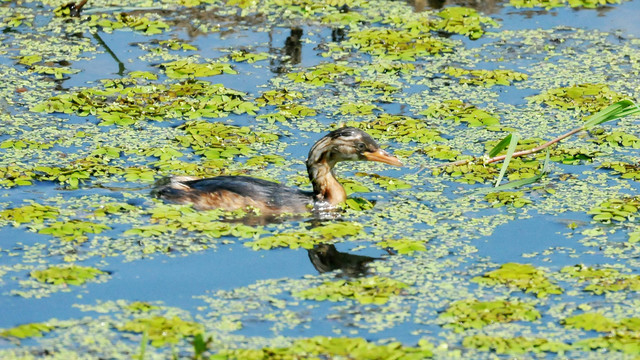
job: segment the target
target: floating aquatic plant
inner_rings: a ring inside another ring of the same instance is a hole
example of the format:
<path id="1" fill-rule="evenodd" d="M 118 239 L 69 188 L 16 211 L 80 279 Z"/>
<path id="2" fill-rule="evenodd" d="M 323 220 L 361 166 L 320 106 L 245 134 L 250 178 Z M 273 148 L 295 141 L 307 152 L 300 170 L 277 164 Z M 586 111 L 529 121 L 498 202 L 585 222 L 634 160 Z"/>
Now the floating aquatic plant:
<path id="1" fill-rule="evenodd" d="M 335 46 L 331 47 L 331 52 L 345 51 L 347 49 L 353 49 L 373 55 L 381 59 L 390 60 L 413 61 L 421 57 L 436 55 L 452 51 L 453 46 L 450 42 L 436 38 L 431 36 L 429 32 L 418 32 L 402 29 L 380 28 L 370 28 L 357 31 L 351 31 L 349 39 Z"/>
<path id="2" fill-rule="evenodd" d="M 332 282 L 326 282 L 317 287 L 304 290 L 294 293 L 293 295 L 300 298 L 321 301 L 343 301 L 347 299 L 354 299 L 360 303 L 365 304 L 385 304 L 391 296 L 398 295 L 405 289 L 409 287 L 409 284 L 389 278 L 375 276 L 348 280 L 340 280 Z"/>
<path id="3" fill-rule="evenodd" d="M 528 75 L 511 70 L 471 70 L 459 68 L 449 67 L 442 72 L 445 74 L 459 78 L 459 82 L 462 84 L 466 84 L 479 85 L 489 87 L 496 85 L 503 85 L 508 86 L 517 81 L 523 81 L 528 79 Z"/>
<path id="4" fill-rule="evenodd" d="M 254 114 L 258 107 L 252 103 L 243 100 L 244 93 L 226 88 L 220 84 L 212 84 L 206 81 L 192 81 L 169 85 L 162 84 L 144 85 L 138 85 L 139 79 L 126 79 L 118 81 L 107 80 L 103 82 L 103 87 L 83 89 L 75 93 L 57 95 L 32 107 L 31 111 L 36 112 L 76 114 L 80 116 L 94 115 L 103 121 L 99 125 L 112 125 L 129 126 L 143 120 L 153 120 L 158 121 L 168 118 L 215 118 L 224 116 L 230 113 L 250 113 Z"/>
<path id="5" fill-rule="evenodd" d="M 253 63 L 258 61 L 265 60 L 269 58 L 269 54 L 265 53 L 252 53 L 245 51 L 235 51 L 230 54 L 232 60 L 238 62 L 242 62 Z"/>
<path id="6" fill-rule="evenodd" d="M 346 122 L 345 126 L 351 126 L 360 128 L 366 131 L 375 138 L 390 139 L 398 142 L 405 143 L 413 141 L 421 143 L 430 143 L 444 141 L 439 131 L 429 126 L 423 121 L 411 117 L 398 115 L 393 115 L 382 113 L 375 119 L 371 121 L 350 121 Z"/>
<path id="7" fill-rule="evenodd" d="M 404 255 L 410 255 L 416 252 L 426 251 L 425 240 L 399 239 L 395 239 L 393 240 L 385 240 L 377 243 L 377 245 L 383 248 L 391 248 L 399 254 Z"/>
<path id="8" fill-rule="evenodd" d="M 640 138 L 632 134 L 627 133 L 619 130 L 608 132 L 603 129 L 591 129 L 591 134 L 595 136 L 594 142 L 601 144 L 607 145 L 613 147 L 630 147 L 636 149 L 640 148 Z"/>
<path id="9" fill-rule="evenodd" d="M 362 70 L 348 66 L 342 63 L 325 63 L 308 69 L 305 71 L 286 74 L 290 79 L 297 83 L 304 83 L 316 86 L 324 86 L 325 84 L 334 83 L 336 78 L 357 74 Z"/>
<path id="10" fill-rule="evenodd" d="M 505 263 L 500 268 L 486 273 L 482 276 L 473 278 L 472 281 L 482 284 L 494 286 L 500 284 L 518 288 L 528 293 L 534 293 L 537 297 L 542 298 L 546 297 L 551 294 L 563 294 L 563 289 L 549 281 L 545 273 L 531 265 L 527 264 L 511 263 Z"/>
<path id="11" fill-rule="evenodd" d="M 6 337 L 23 339 L 31 337 L 42 337 L 46 333 L 52 331 L 56 327 L 41 323 L 27 323 L 29 324 L 24 324 L 11 328 L 0 331 L 0 337 Z"/>
<path id="12" fill-rule="evenodd" d="M 429 118 L 442 118 L 448 120 L 452 120 L 456 122 L 464 122 L 472 127 L 500 125 L 499 119 L 495 116 L 486 111 L 480 109 L 473 105 L 467 104 L 459 100 L 446 100 L 438 104 L 431 104 L 428 109 L 420 112 L 419 114 L 426 116 Z"/>
<path id="13" fill-rule="evenodd" d="M 220 358 L 238 360 L 254 360 L 270 358 L 287 359 L 314 358 L 322 359 L 347 358 L 374 360 L 399 359 L 409 360 L 429 358 L 433 356 L 433 345 L 425 340 L 420 340 L 416 347 L 408 347 L 399 342 L 392 342 L 382 345 L 375 344 L 362 338 L 330 337 L 319 336 L 311 338 L 295 340 L 291 346 L 280 348 L 269 347 L 261 349 L 249 349 L 223 350 L 214 355 L 212 359 Z"/>
<path id="14" fill-rule="evenodd" d="M 256 103 L 261 106 L 270 105 L 282 105 L 286 103 L 290 103 L 303 98 L 303 94 L 297 91 L 292 91 L 285 89 L 276 89 L 263 92 L 261 96 L 256 99 Z"/>
<path id="15" fill-rule="evenodd" d="M 99 234 L 106 230 L 112 229 L 108 225 L 88 221 L 76 220 L 71 220 L 69 221 L 60 221 L 52 223 L 38 231 L 38 233 L 52 235 L 64 241 L 74 241 L 81 244 L 89 238 L 84 234 Z"/>
<path id="16" fill-rule="evenodd" d="M 511 205 L 516 208 L 519 208 L 532 203 L 532 201 L 523 197 L 525 192 L 519 191 L 501 191 L 499 192 L 492 192 L 485 195 L 485 200 L 490 203 L 492 207 L 501 207 L 507 205 Z"/>
<path id="17" fill-rule="evenodd" d="M 478 349 L 484 351 L 493 351 L 499 354 L 522 354 L 530 352 L 538 353 L 543 352 L 549 352 L 561 354 L 572 349 L 572 346 L 563 342 L 556 341 L 552 341 L 542 338 L 536 338 L 518 337 L 508 338 L 495 336 L 479 335 L 465 337 L 462 342 L 463 346 L 470 348 Z"/>
<path id="18" fill-rule="evenodd" d="M 202 64 L 189 62 L 188 60 L 177 60 L 175 61 L 161 64 L 161 66 L 164 70 L 167 77 L 177 79 L 191 78 L 208 77 L 223 74 L 238 74 L 229 64 L 223 63 L 217 63 L 215 62 Z"/>
<path id="19" fill-rule="evenodd" d="M 636 275 L 622 274 L 618 270 L 607 268 L 596 269 L 580 265 L 564 267 L 560 272 L 568 274 L 572 277 L 580 279 L 581 281 L 590 283 L 583 290 L 599 295 L 604 293 L 627 290 L 636 291 L 640 291 L 640 276 Z"/>
<path id="20" fill-rule="evenodd" d="M 626 96 L 612 91 L 606 84 L 587 84 L 579 84 L 574 86 L 551 89 L 541 94 L 528 98 L 530 102 L 543 103 L 551 107 L 564 110 L 575 109 L 585 112 L 595 113 L 616 102 L 623 100 Z"/>
<path id="21" fill-rule="evenodd" d="M 432 28 L 435 30 L 439 30 L 448 32 L 461 34 L 467 36 L 471 39 L 479 39 L 484 33 L 483 25 L 488 26 L 497 27 L 498 25 L 491 17 L 483 16 L 474 9 L 466 7 L 453 7 L 448 7 L 435 14 L 438 17 L 442 19 L 434 22 Z"/>
<path id="22" fill-rule="evenodd" d="M 44 270 L 33 270 L 30 275 L 39 282 L 55 285 L 81 285 L 89 281 L 93 280 L 102 275 L 106 275 L 107 273 L 96 268 L 71 265 L 66 265 L 62 266 L 52 266 Z"/>
<path id="23" fill-rule="evenodd" d="M 609 4 L 618 4 L 622 2 L 622 0 L 510 0 L 510 5 L 520 8 L 533 8 L 537 7 L 544 8 L 548 10 L 557 7 L 569 6 L 573 8 L 581 7 L 588 8 L 595 8 L 605 6 Z"/>
<path id="24" fill-rule="evenodd" d="M 146 333 L 148 338 L 153 346 L 160 347 L 178 343 L 183 337 L 194 336 L 203 332 L 203 326 L 195 322 L 183 320 L 176 316 L 169 318 L 161 316 L 154 316 L 154 317 L 134 319 L 116 327 L 121 331 L 139 333 Z"/>
<path id="25" fill-rule="evenodd" d="M 170 29 L 170 26 L 165 22 L 159 19 L 151 19 L 145 16 L 140 17 L 124 13 L 119 13 L 113 16 L 106 14 L 96 14 L 90 15 L 86 24 L 90 27 L 99 28 L 103 31 L 109 33 L 114 30 L 127 28 L 144 33 L 146 35 L 150 35 L 159 34 Z M 66 12 L 63 8 L 60 12 L 56 12 L 56 16 L 64 16 Z"/>
<path id="26" fill-rule="evenodd" d="M 16 208 L 11 209 L 7 209 L 0 211 L 0 218 L 4 220 L 11 221 L 16 224 L 27 223 L 41 223 L 47 219 L 55 219 L 60 214 L 60 210 L 55 207 L 40 204 L 33 202 L 31 204 Z"/>
<path id="27" fill-rule="evenodd" d="M 455 302 L 450 305 L 439 317 L 446 322 L 445 327 L 453 328 L 457 332 L 461 332 L 468 329 L 478 329 L 493 323 L 500 323 L 516 321 L 533 321 L 539 319 L 541 315 L 532 304 L 522 302 L 501 300 L 483 302 L 475 299 L 468 299 Z"/>
<path id="28" fill-rule="evenodd" d="M 613 198 L 599 204 L 588 211 L 587 213 L 593 215 L 593 219 L 605 223 L 610 223 L 613 221 L 620 222 L 633 221 L 637 212 L 640 207 L 640 199 L 636 197 L 626 197 L 622 198 Z"/>
<path id="29" fill-rule="evenodd" d="M 327 241 L 319 237 L 314 237 L 306 233 L 281 233 L 272 236 L 264 237 L 254 241 L 246 242 L 244 245 L 250 247 L 254 250 L 267 250 L 279 247 L 287 247 L 293 249 L 299 248 L 310 249 L 317 244 Z"/>
<path id="30" fill-rule="evenodd" d="M 630 354 L 640 354 L 640 337 L 638 332 L 640 331 L 640 318 L 625 318 L 618 321 L 608 318 L 599 313 L 584 313 L 563 319 L 561 323 L 566 327 L 575 329 L 590 330 L 609 333 L 609 335 L 599 338 L 590 338 L 581 340 L 574 343 L 575 347 L 585 350 L 600 349 L 608 349 L 616 351 L 620 351 Z"/>

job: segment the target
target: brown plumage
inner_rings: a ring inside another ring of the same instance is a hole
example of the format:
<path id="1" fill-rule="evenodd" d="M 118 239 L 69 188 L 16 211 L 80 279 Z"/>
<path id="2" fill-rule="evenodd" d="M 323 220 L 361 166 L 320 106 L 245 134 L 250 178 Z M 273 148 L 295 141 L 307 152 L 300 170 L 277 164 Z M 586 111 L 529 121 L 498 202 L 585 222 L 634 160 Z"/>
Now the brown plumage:
<path id="1" fill-rule="evenodd" d="M 298 190 L 265 180 L 243 176 L 220 176 L 212 178 L 202 179 L 191 177 L 173 177 L 158 183 L 152 193 L 158 197 L 174 203 L 183 204 L 192 204 L 196 209 L 203 210 L 220 208 L 228 210 L 233 210 L 251 207 L 259 209 L 262 214 L 269 215 L 284 213 L 299 213 L 309 211 L 313 208 L 333 207 L 346 200 L 346 192 L 336 179 L 333 170 L 336 163 L 342 161 L 376 161 L 398 166 L 403 165 L 400 161 L 380 148 L 370 135 L 356 128 L 344 127 L 331 132 L 314 144 L 309 153 L 306 164 L 309 177 L 313 186 L 313 192 Z"/>

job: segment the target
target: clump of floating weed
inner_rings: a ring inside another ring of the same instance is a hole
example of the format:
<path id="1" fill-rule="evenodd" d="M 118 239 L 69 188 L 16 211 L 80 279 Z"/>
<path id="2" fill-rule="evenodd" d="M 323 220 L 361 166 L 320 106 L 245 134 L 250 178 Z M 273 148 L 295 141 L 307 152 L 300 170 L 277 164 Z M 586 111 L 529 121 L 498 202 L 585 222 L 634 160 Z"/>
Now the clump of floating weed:
<path id="1" fill-rule="evenodd" d="M 73 265 L 69 265 L 65 266 L 53 266 L 44 270 L 35 270 L 31 272 L 31 277 L 40 282 L 55 285 L 81 285 L 98 277 L 107 274 L 107 273 L 98 269 L 90 267 L 85 267 Z"/>
<path id="2" fill-rule="evenodd" d="M 194 148 L 196 154 L 201 155 L 206 159 L 211 160 L 230 160 L 239 155 L 253 155 L 255 151 L 252 146 L 258 144 L 272 142 L 277 140 L 278 136 L 274 134 L 253 131 L 248 127 L 239 127 L 217 122 L 210 122 L 199 120 L 196 120 L 187 122 L 178 128 L 185 130 L 185 135 L 176 136 L 176 140 L 181 146 Z"/>
<path id="3" fill-rule="evenodd" d="M 584 112 L 595 113 L 618 101 L 622 100 L 626 97 L 611 90 L 608 86 L 603 84 L 579 84 L 574 86 L 551 89 L 541 94 L 528 98 L 530 102 L 543 103 L 553 108 L 557 108 L 563 110 L 576 109 Z"/>
<path id="4" fill-rule="evenodd" d="M 425 240 L 399 239 L 393 240 L 385 240 L 377 243 L 378 246 L 384 248 L 391 248 L 399 254 L 404 255 L 410 255 L 416 252 L 421 252 L 426 250 Z"/>
<path id="5" fill-rule="evenodd" d="M 610 333 L 603 337 L 595 338 L 591 338 L 580 340 L 573 344 L 576 347 L 586 351 L 598 349 L 607 349 L 636 355 L 640 354 L 640 318 L 627 318 L 617 321 L 610 319 L 599 313 L 584 313 L 563 319 L 561 323 L 568 328 L 605 332 Z"/>
<path id="6" fill-rule="evenodd" d="M 627 290 L 636 291 L 640 291 L 640 276 L 636 275 L 622 274 L 618 270 L 605 268 L 601 269 L 595 269 L 581 265 L 564 267 L 561 272 L 567 274 L 584 282 L 590 283 L 583 290 L 597 294 L 601 294 L 610 292 Z"/>
<path id="7" fill-rule="evenodd" d="M 216 118 L 225 116 L 232 112 L 237 114 L 248 113 L 254 114 L 258 107 L 252 103 L 243 100 L 244 93 L 226 88 L 220 84 L 212 84 L 206 81 L 192 81 L 169 85 L 161 84 L 146 84 L 139 78 L 126 78 L 117 80 L 102 80 L 103 87 L 84 89 L 77 92 L 55 96 L 44 102 L 34 106 L 29 110 L 36 112 L 76 114 L 80 116 L 94 115 L 102 121 L 99 125 L 109 125 L 130 126 L 141 120 L 151 120 L 160 121 L 164 119 L 179 118 Z"/>
<path id="8" fill-rule="evenodd" d="M 485 195 L 485 200 L 490 203 L 492 207 L 501 207 L 507 205 L 511 205 L 516 208 L 519 208 L 532 203 L 532 201 L 528 199 L 524 198 L 524 192 L 520 191 L 499 191 L 497 192 L 492 192 Z"/>
<path id="9" fill-rule="evenodd" d="M 57 208 L 32 202 L 31 204 L 16 208 L 2 210 L 0 213 L 0 219 L 11 221 L 18 224 L 23 223 L 41 223 L 47 219 L 55 219 L 60 214 L 60 210 Z"/>
<path id="10" fill-rule="evenodd" d="M 640 205 L 640 199 L 637 197 L 626 197 L 624 198 L 613 198 L 608 200 L 589 210 L 587 213 L 593 215 L 593 219 L 605 223 L 611 223 L 612 221 L 621 222 L 634 221 Z"/>
<path id="11" fill-rule="evenodd" d="M 231 65 L 224 63 L 208 63 L 202 64 L 189 62 L 188 60 L 178 60 L 161 64 L 161 66 L 164 70 L 167 77 L 177 79 L 189 78 L 208 77 L 223 74 L 237 74 L 237 72 L 232 69 Z"/>
<path id="12" fill-rule="evenodd" d="M 85 242 L 88 238 L 85 234 L 99 234 L 104 231 L 112 229 L 109 226 L 88 221 L 76 220 L 72 220 L 68 221 L 60 221 L 52 223 L 37 232 L 41 234 L 48 234 L 69 242 L 72 241 L 79 243 Z"/>
<path id="13" fill-rule="evenodd" d="M 457 332 L 461 332 L 468 329 L 478 329 L 493 323 L 499 322 L 503 323 L 515 321 L 533 321 L 539 319 L 541 315 L 532 304 L 521 302 L 512 302 L 504 300 L 488 301 L 485 302 L 473 299 L 454 302 L 439 317 L 448 322 L 443 326 L 452 328 Z"/>
<path id="14" fill-rule="evenodd" d="M 467 84 L 478 85 L 487 87 L 491 87 L 495 85 L 501 85 L 510 86 L 513 82 L 520 81 L 528 80 L 528 75 L 526 74 L 510 70 L 469 70 L 460 68 L 448 67 L 442 72 L 448 75 L 459 78 L 459 82 L 462 84 Z"/>
<path id="15" fill-rule="evenodd" d="M 440 141 L 444 141 L 439 131 L 431 128 L 423 121 L 411 117 L 398 115 L 381 114 L 374 120 L 366 122 L 362 121 L 349 121 L 344 125 L 351 126 L 360 128 L 366 131 L 375 138 L 390 139 L 398 142 L 405 143 L 414 141 L 421 143 L 431 143 Z"/>
<path id="16" fill-rule="evenodd" d="M 636 164 L 619 161 L 614 161 L 612 162 L 604 162 L 597 167 L 599 168 L 608 169 L 612 171 L 612 173 L 619 176 L 624 179 L 631 179 L 635 181 L 640 181 L 640 164 Z"/>
<path id="17" fill-rule="evenodd" d="M 528 293 L 534 293 L 540 298 L 546 297 L 550 294 L 562 294 L 563 290 L 558 286 L 550 282 L 544 272 L 529 264 L 507 263 L 502 265 L 499 269 L 488 272 L 482 276 L 473 278 L 472 281 L 482 284 L 494 286 L 500 284 L 518 288 Z"/>
<path id="18" fill-rule="evenodd" d="M 476 349 L 483 351 L 493 351 L 499 354 L 522 354 L 530 352 L 538 353 L 542 352 L 563 353 L 572 349 L 571 345 L 562 342 L 552 341 L 542 338 L 532 338 L 520 337 L 508 338 L 493 336 L 479 335 L 465 337 L 462 342 L 463 346 Z"/>
<path id="19" fill-rule="evenodd" d="M 146 35 L 151 35 L 160 34 L 170 29 L 170 26 L 165 22 L 159 19 L 152 19 L 146 16 L 136 16 L 125 13 L 119 13 L 115 15 L 101 14 L 96 14 L 90 15 L 86 24 L 90 27 L 100 28 L 104 32 L 110 33 L 114 30 L 127 28 L 144 33 Z M 57 16 L 64 16 L 64 9 L 59 12 L 55 12 Z"/>
<path id="20" fill-rule="evenodd" d="M 595 143 L 606 145 L 612 147 L 630 147 L 636 149 L 640 148 L 640 138 L 632 134 L 627 133 L 623 131 L 617 130 L 609 132 L 601 128 L 590 130 L 590 133 L 595 137 L 592 141 L 597 142 Z"/>
<path id="21" fill-rule="evenodd" d="M 360 73 L 360 69 L 348 66 L 343 63 L 325 63 L 309 68 L 304 71 L 287 74 L 288 78 L 297 83 L 303 83 L 315 86 L 323 86 L 326 84 L 334 83 L 337 78 L 348 76 Z"/>
<path id="22" fill-rule="evenodd" d="M 176 316 L 169 318 L 161 316 L 156 316 L 147 318 L 140 318 L 129 321 L 116 328 L 120 331 L 139 333 L 146 333 L 148 338 L 153 346 L 160 347 L 172 344 L 176 344 L 184 337 L 197 335 L 203 333 L 203 326 L 195 322 L 187 321 L 183 320 Z"/>
<path id="23" fill-rule="evenodd" d="M 417 347 L 407 347 L 398 342 L 393 342 L 383 345 L 377 345 L 362 338 L 329 337 L 320 336 L 311 338 L 296 340 L 290 347 L 284 348 L 244 349 L 220 351 L 217 355 L 229 359 L 263 359 L 276 357 L 280 359 L 294 359 L 311 357 L 325 359 L 346 358 L 378 360 L 389 359 L 423 359 L 433 356 L 433 345 L 425 340 L 420 340 Z"/>
<path id="24" fill-rule="evenodd" d="M 432 28 L 435 30 L 461 34 L 467 36 L 472 39 L 479 39 L 484 33 L 483 25 L 497 27 L 498 25 L 494 20 L 489 17 L 483 16 L 474 9 L 465 7 L 448 7 L 435 14 L 442 20 L 434 21 Z"/>
<path id="25" fill-rule="evenodd" d="M 297 297 L 319 301 L 343 301 L 347 299 L 354 299 L 363 304 L 385 304 L 391 296 L 397 295 L 410 285 L 396 280 L 384 277 L 375 276 L 349 280 L 340 280 L 332 282 L 326 282 L 319 286 L 292 294 Z"/>
<path id="26" fill-rule="evenodd" d="M 46 333 L 52 331 L 56 327 L 41 323 L 27 323 L 11 328 L 0 331 L 0 337 L 6 337 L 23 339 L 31 337 L 42 337 Z"/>
<path id="27" fill-rule="evenodd" d="M 428 32 L 413 31 L 402 29 L 380 28 L 369 28 L 350 32 L 350 38 L 339 45 L 332 46 L 330 52 L 341 52 L 349 49 L 353 49 L 376 56 L 381 59 L 391 60 L 414 61 L 418 58 L 431 55 L 436 55 L 452 51 L 453 45 L 449 42 L 432 37 Z"/>
<path id="28" fill-rule="evenodd" d="M 428 109 L 418 113 L 429 118 L 452 120 L 457 123 L 464 122 L 472 127 L 500 125 L 499 119 L 495 116 L 486 111 L 480 109 L 473 105 L 467 104 L 459 100 L 447 100 L 437 104 L 433 104 L 429 105 Z"/>
<path id="29" fill-rule="evenodd" d="M 595 8 L 608 5 L 609 4 L 618 4 L 622 2 L 622 0 L 510 0 L 510 5 L 520 8 L 533 8 L 538 7 L 548 9 L 559 7 L 569 6 L 573 8 L 581 7 L 588 8 Z"/>

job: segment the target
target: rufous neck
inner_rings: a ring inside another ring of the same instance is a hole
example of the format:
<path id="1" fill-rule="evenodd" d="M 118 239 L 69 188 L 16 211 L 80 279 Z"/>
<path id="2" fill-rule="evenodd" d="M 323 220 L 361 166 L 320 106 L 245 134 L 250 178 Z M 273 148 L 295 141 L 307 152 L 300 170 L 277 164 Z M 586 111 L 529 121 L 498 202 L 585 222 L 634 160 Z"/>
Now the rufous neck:
<path id="1" fill-rule="evenodd" d="M 313 186 L 314 197 L 316 202 L 325 202 L 331 205 L 338 205 L 346 200 L 346 193 L 342 185 L 338 182 L 333 173 L 333 166 L 336 164 L 330 162 L 324 157 L 318 161 L 307 165 L 309 177 Z"/>

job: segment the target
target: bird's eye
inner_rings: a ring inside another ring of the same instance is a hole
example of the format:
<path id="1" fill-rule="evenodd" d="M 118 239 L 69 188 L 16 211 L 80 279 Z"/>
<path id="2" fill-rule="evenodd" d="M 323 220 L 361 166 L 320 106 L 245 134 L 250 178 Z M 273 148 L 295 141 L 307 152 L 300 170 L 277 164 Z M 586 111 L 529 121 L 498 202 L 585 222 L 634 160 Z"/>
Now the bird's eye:
<path id="1" fill-rule="evenodd" d="M 363 143 L 358 143 L 357 145 L 357 149 L 361 151 L 364 151 L 366 149 L 366 145 Z"/>

